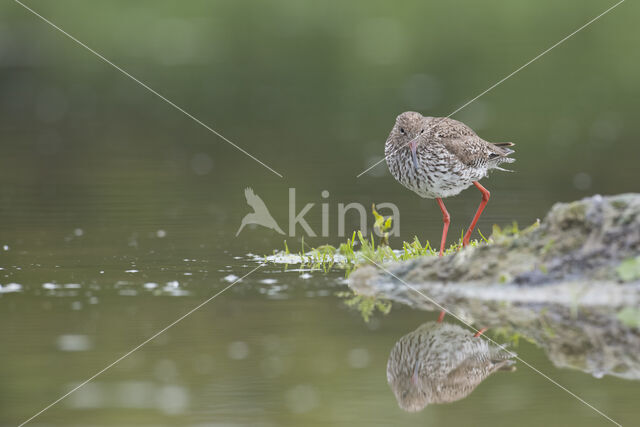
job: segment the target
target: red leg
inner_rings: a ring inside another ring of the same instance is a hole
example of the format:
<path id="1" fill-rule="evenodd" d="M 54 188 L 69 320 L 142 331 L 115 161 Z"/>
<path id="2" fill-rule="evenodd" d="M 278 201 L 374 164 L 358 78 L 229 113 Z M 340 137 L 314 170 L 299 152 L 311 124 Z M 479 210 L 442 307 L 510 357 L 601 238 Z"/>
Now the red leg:
<path id="1" fill-rule="evenodd" d="M 473 183 L 482 193 L 482 198 L 481 202 L 473 219 L 467 231 L 464 236 L 463 242 L 463 246 L 467 246 L 470 240 L 473 231 L 475 227 L 477 222 L 490 198 L 490 192 L 486 189 L 479 183 L 475 180 Z"/>
<path id="2" fill-rule="evenodd" d="M 474 334 L 474 337 L 478 337 L 484 333 L 489 328 L 481 328 L 479 331 Z"/>
<path id="3" fill-rule="evenodd" d="M 443 216 L 443 223 L 444 221 L 441 243 L 439 256 L 443 256 L 445 247 L 446 239 L 447 234 L 450 223 L 450 216 L 441 198 L 435 198 L 442 212 Z"/>
<path id="4" fill-rule="evenodd" d="M 437 322 L 440 323 L 442 322 L 445 316 L 446 312 L 443 310 L 442 310 L 439 315 Z"/>

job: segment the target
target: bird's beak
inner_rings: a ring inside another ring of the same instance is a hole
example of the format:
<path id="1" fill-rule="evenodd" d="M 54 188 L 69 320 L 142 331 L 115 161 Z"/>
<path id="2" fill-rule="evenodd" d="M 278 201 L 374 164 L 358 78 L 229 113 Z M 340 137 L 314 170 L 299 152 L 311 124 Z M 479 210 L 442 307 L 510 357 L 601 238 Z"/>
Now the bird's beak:
<path id="1" fill-rule="evenodd" d="M 419 139 L 419 136 L 413 139 L 409 142 L 409 146 L 411 151 L 413 163 L 416 170 L 418 170 L 417 151 L 417 147 Z"/>

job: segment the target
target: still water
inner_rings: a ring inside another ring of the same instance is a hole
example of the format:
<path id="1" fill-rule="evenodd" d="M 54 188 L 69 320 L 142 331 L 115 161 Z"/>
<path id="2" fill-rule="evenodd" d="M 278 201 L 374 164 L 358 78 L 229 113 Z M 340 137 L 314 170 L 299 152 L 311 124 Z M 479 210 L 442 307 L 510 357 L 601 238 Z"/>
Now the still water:
<path id="1" fill-rule="evenodd" d="M 516 361 L 516 372 L 495 372 L 467 397 L 450 404 L 430 405 L 420 412 L 410 414 L 400 408 L 387 381 L 387 361 L 394 346 L 404 336 L 438 315 L 394 305 L 388 316 L 376 315 L 368 324 L 335 293 L 346 289 L 343 272 L 317 273 L 267 264 L 33 420 L 33 425 L 373 425 L 467 425 L 471 422 L 477 425 L 605 425 L 605 420 L 562 390 Z M 108 228 L 83 224 L 79 227 L 64 227 L 9 234 L 2 243 L 2 290 L 0 297 L 0 354 L 2 425 L 15 425 L 29 417 L 258 265 L 255 258 L 189 228 L 136 225 Z M 607 376 L 599 378 L 577 370 L 556 368 L 540 349 L 521 339 L 515 350 L 519 356 L 624 425 L 639 421 L 633 396 L 637 394 L 638 381 Z M 235 231 L 229 223 L 229 236 Z"/>
<path id="2" fill-rule="evenodd" d="M 20 424 L 259 265 L 255 258 L 285 247 L 300 250 L 303 229 L 290 238 L 260 227 L 247 227 L 236 237 L 242 217 L 250 212 L 243 190 L 251 186 L 287 233 L 291 188 L 296 188 L 296 213 L 307 203 L 315 203 L 305 219 L 318 236 L 323 224 L 322 203 L 328 205 L 329 237 L 305 236 L 306 245 L 344 242 L 337 232 L 338 204 L 394 202 L 401 211 L 400 236 L 390 241 L 395 248 L 415 236 L 437 242 L 442 218 L 434 201 L 421 200 L 395 183 L 382 164 L 359 178 L 355 176 L 381 157 L 395 115 L 410 108 L 432 116 L 444 116 L 605 9 L 600 1 L 580 2 L 579 9 L 548 1 L 532 3 L 446 3 L 412 2 L 404 9 L 385 2 L 280 2 L 144 2 L 33 2 L 34 8 L 252 153 L 285 177 L 279 178 L 10 1 L 0 7 L 0 426 Z M 270 263 L 251 274 L 32 420 L 34 426 L 402 425 L 557 426 L 610 424 L 606 419 L 521 363 L 491 374 L 464 398 L 411 413 L 401 409 L 387 380 L 387 362 L 396 342 L 438 316 L 394 304 L 388 316 L 377 314 L 367 323 L 336 294 L 347 289 L 343 271 L 306 271 Z M 627 12 L 613 13 L 456 115 L 489 140 L 516 142 L 515 173 L 496 173 L 483 182 L 493 195 L 478 228 L 488 235 L 493 224 L 531 224 L 555 203 L 601 193 L 637 192 L 638 76 L 634 6 L 626 1 Z M 522 338 L 513 352 L 624 426 L 640 424 L 637 380 L 556 367 L 540 349 Z M 452 217 L 451 239 L 465 228 L 481 197 L 474 189 L 446 202 Z M 362 226 L 370 231 L 373 218 L 364 226 L 351 214 L 344 225 L 348 233 Z M 409 362 L 409 373 L 421 371 Z"/>

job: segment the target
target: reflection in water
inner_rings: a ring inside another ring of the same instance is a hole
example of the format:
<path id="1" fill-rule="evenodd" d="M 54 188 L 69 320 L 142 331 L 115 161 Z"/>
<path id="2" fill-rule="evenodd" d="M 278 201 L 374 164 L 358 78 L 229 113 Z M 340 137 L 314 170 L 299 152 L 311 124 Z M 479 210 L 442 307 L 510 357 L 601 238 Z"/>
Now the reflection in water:
<path id="1" fill-rule="evenodd" d="M 155 409 L 161 413 L 168 415 L 177 415 L 185 412 L 189 407 L 191 400 L 188 388 L 175 384 L 161 384 L 151 381 L 136 381 L 131 380 L 112 383 L 101 381 L 91 382 L 82 387 L 82 392 L 71 394 L 65 403 L 68 407 L 81 410 L 113 408 L 118 410 L 129 409 Z M 67 384 L 69 389 L 79 385 L 75 383 Z"/>
<path id="2" fill-rule="evenodd" d="M 378 272 L 364 266 L 349 277 L 349 285 L 356 293 L 371 295 L 422 310 L 435 311 L 440 309 L 423 297 L 424 293 L 441 305 L 454 310 L 457 316 L 487 327 L 506 340 L 515 341 L 521 338 L 541 348 L 556 367 L 576 369 L 599 378 L 608 375 L 631 380 L 640 380 L 640 281 L 623 283 L 605 280 L 575 280 L 568 277 L 562 283 L 529 285 L 503 283 L 490 285 L 477 282 L 452 282 L 444 283 L 429 281 L 414 284 L 411 288 L 397 285 L 397 281 L 386 276 L 377 276 Z M 409 270 L 398 269 L 397 273 L 401 279 Z"/>
<path id="3" fill-rule="evenodd" d="M 469 331 L 455 324 L 431 322 L 427 322 L 403 337 L 397 342 L 391 352 L 387 367 L 387 380 L 392 389 L 401 408 L 412 412 L 421 410 L 430 403 L 444 403 L 459 400 L 470 394 L 476 386 L 497 370 L 513 370 L 515 362 L 510 358 L 514 355 L 480 337 L 476 337 Z"/>

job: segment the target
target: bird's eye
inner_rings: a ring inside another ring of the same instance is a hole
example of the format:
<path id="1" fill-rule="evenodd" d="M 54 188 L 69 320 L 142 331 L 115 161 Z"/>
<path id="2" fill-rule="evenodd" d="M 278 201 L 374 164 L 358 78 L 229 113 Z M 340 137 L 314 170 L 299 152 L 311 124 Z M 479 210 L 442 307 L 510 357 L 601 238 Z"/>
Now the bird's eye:
<path id="1" fill-rule="evenodd" d="M 424 129 L 422 129 L 420 133 L 422 134 L 424 131 Z"/>
<path id="2" fill-rule="evenodd" d="M 405 132 L 404 128 L 400 128 L 400 132 L 403 134 L 405 134 Z"/>

